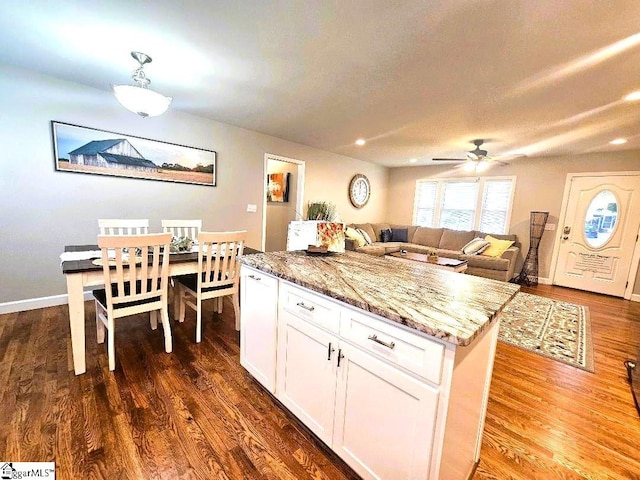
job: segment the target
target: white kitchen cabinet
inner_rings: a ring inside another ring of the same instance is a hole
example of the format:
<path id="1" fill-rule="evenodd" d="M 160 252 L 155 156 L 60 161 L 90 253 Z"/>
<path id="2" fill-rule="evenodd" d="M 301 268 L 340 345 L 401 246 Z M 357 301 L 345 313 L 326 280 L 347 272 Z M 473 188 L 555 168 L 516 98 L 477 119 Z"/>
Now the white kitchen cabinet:
<path id="1" fill-rule="evenodd" d="M 281 309 L 279 319 L 280 325 L 278 333 L 278 381 L 277 398 L 315 434 L 329 446 L 332 442 L 336 385 L 336 364 L 338 341 L 337 337 L 290 313 Z"/>
<path id="2" fill-rule="evenodd" d="M 252 269 L 243 265 L 241 269 L 240 290 L 240 316 L 241 320 L 240 341 L 240 364 L 271 393 L 275 393 L 276 381 L 277 327 L 278 313 L 278 279 L 260 271 Z"/>
<path id="3" fill-rule="evenodd" d="M 439 394 L 437 389 L 415 378 L 355 347 L 341 343 L 340 350 L 343 355 L 338 372 L 334 431 L 332 449 L 350 465 L 362 478 L 383 479 L 425 479 L 430 468 Z"/>

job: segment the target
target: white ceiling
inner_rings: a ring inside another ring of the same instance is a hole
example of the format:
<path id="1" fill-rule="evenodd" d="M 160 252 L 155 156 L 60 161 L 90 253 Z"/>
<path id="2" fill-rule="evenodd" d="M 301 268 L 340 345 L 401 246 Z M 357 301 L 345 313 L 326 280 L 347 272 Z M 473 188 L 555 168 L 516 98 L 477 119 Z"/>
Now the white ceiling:
<path id="1" fill-rule="evenodd" d="M 462 157 L 474 138 L 488 138 L 484 147 L 492 154 L 555 155 L 640 148 L 640 102 L 624 102 L 621 97 L 640 88 L 640 0 L 297 0 L 230 0 L 226 1 L 110 0 L 3 0 L 0 18 L 0 61 L 108 91 L 112 83 L 130 83 L 129 77 L 136 65 L 129 53 L 135 49 L 153 56 L 153 63 L 145 69 L 152 82 L 151 88 L 175 98 L 171 108 L 386 166 L 406 166 L 410 157 L 418 158 L 418 164 L 429 164 L 432 157 Z M 620 136 L 630 139 L 626 145 L 612 146 L 607 142 Z M 364 148 L 353 145 L 360 136 L 368 140 Z"/>

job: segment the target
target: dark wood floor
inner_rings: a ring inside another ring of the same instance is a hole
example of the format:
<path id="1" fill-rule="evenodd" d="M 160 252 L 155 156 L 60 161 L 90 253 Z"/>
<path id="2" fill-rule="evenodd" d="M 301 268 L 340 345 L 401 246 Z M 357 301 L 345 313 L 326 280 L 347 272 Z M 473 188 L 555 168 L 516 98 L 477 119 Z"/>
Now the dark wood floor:
<path id="1" fill-rule="evenodd" d="M 93 306 L 87 302 L 87 374 L 75 377 L 71 370 L 67 306 L 0 315 L 0 461 L 56 461 L 58 478 L 197 478 L 346 479 L 358 477 L 343 463 L 320 444 L 249 377 L 239 364 L 239 338 L 233 327 L 232 308 L 227 301 L 222 317 L 207 311 L 204 327 L 202 344 L 193 343 L 195 316 L 189 315 L 184 324 L 173 323 L 174 354 L 164 354 L 162 330 L 149 331 L 146 315 L 118 324 L 116 338 L 117 371 L 109 373 L 104 345 L 96 345 Z M 622 362 L 640 350 L 640 304 L 556 287 L 541 286 L 526 291 L 590 306 L 595 350 L 595 371 L 594 375 L 499 342 L 492 384 L 481 461 L 475 479 L 539 478 L 640 479 L 640 419 L 635 411 Z"/>

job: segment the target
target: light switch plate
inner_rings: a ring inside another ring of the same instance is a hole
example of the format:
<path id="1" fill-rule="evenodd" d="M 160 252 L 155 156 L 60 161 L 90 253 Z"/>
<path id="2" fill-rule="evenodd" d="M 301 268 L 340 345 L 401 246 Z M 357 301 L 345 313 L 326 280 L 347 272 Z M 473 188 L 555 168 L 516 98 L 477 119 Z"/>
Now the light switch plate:
<path id="1" fill-rule="evenodd" d="M 545 230 L 549 230 L 551 231 L 556 230 L 556 224 L 549 224 L 548 222 L 545 226 Z"/>
<path id="2" fill-rule="evenodd" d="M 248 204 L 247 207 L 247 212 L 252 212 L 252 213 L 257 211 L 257 205 L 253 204 Z"/>

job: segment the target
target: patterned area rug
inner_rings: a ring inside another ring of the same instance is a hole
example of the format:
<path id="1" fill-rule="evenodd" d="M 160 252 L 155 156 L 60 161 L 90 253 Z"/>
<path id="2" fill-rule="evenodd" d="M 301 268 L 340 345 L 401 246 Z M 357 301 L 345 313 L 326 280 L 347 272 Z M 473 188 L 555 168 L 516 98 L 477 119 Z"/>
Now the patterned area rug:
<path id="1" fill-rule="evenodd" d="M 590 372 L 594 371 L 590 320 L 587 307 L 550 299 L 535 295 L 519 292 L 502 312 L 499 334 L 499 340 Z"/>

